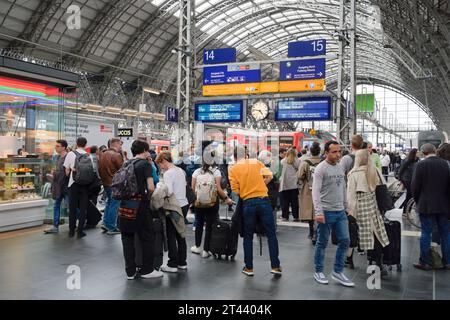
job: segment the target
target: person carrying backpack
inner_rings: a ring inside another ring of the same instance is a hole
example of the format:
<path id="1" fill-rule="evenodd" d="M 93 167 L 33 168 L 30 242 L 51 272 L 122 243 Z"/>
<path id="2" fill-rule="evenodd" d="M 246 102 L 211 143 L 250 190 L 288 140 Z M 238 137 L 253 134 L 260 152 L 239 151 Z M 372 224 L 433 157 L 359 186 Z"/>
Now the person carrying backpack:
<path id="1" fill-rule="evenodd" d="M 198 254 L 202 253 L 202 258 L 207 258 L 212 255 L 209 250 L 210 244 L 212 226 L 219 214 L 219 197 L 225 201 L 228 205 L 233 203 L 232 201 L 223 190 L 221 186 L 221 173 L 213 161 L 208 161 L 204 155 L 202 167 L 194 171 L 192 178 L 192 188 L 196 196 L 196 200 L 194 203 L 196 217 L 195 244 L 191 249 L 192 253 Z M 201 247 L 203 227 L 206 221 L 205 236 L 203 249 L 203 253 Z M 211 153 L 211 158 L 214 158 L 214 152 Z M 204 146 L 203 150 L 208 146 Z"/>
<path id="2" fill-rule="evenodd" d="M 134 158 L 126 162 L 123 166 L 114 176 L 112 186 L 113 198 L 121 200 L 119 211 L 119 226 L 121 234 L 127 279 L 132 280 L 138 278 L 138 270 L 140 278 L 149 279 L 163 277 L 163 273 L 155 269 L 154 242 L 155 244 L 154 219 L 158 217 L 158 213 L 150 210 L 150 198 L 155 189 L 152 176 L 152 167 L 147 158 L 150 156 L 148 143 L 141 140 L 135 140 L 132 145 L 131 150 Z M 136 251 L 137 245 L 137 241 L 142 252 L 142 264 L 139 271 L 136 264 Z"/>
<path id="3" fill-rule="evenodd" d="M 311 239 L 313 246 L 316 243 L 317 237 L 315 229 L 314 212 L 314 208 L 312 196 L 312 187 L 314 179 L 314 173 L 317 166 L 321 161 L 320 154 L 320 145 L 318 142 L 314 142 L 310 150 L 312 156 L 306 157 L 301 163 L 297 175 L 301 185 L 300 190 L 299 196 L 300 208 L 300 220 L 308 222 L 309 226 L 309 234 L 308 238 Z"/>
<path id="4" fill-rule="evenodd" d="M 87 210 L 89 198 L 89 191 L 92 185 L 99 182 L 100 180 L 98 172 L 98 159 L 85 151 L 87 140 L 83 137 L 78 137 L 76 144 L 76 150 L 68 153 L 65 159 L 64 164 L 66 175 L 70 177 L 68 186 L 69 188 L 69 237 L 73 237 L 75 233 L 77 217 L 77 211 L 79 211 L 77 235 L 78 238 L 82 238 L 86 235 L 84 231 L 87 214 Z"/>

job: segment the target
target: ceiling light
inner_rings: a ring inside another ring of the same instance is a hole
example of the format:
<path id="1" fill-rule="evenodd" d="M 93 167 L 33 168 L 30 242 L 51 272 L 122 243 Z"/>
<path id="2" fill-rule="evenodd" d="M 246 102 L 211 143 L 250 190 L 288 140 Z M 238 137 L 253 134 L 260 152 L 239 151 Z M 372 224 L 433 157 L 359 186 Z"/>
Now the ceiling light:
<path id="1" fill-rule="evenodd" d="M 159 90 L 148 87 L 143 87 L 143 91 L 149 93 L 156 94 L 154 95 L 159 95 L 161 92 Z"/>

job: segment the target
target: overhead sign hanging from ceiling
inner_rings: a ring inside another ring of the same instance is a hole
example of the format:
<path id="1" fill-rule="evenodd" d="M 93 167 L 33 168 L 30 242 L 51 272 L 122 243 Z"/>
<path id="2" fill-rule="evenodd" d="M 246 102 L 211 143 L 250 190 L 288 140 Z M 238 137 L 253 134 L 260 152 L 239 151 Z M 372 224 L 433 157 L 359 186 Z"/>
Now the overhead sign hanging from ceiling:
<path id="1" fill-rule="evenodd" d="M 283 100 L 278 101 L 275 112 L 275 121 L 313 121 L 330 120 L 331 116 L 332 104 L 331 97 L 313 97 L 309 98 L 299 98 Z"/>
<path id="2" fill-rule="evenodd" d="M 195 104 L 195 121 L 208 122 L 242 122 L 244 119 L 244 104 L 242 100 L 236 100 L 232 101 L 222 101 L 200 102 Z"/>
<path id="3" fill-rule="evenodd" d="M 227 63 L 236 62 L 236 48 L 220 48 L 216 49 L 204 49 L 203 54 L 203 64 L 214 64 Z"/>
<path id="4" fill-rule="evenodd" d="M 319 39 L 317 40 L 313 40 L 293 42 L 288 43 L 288 58 L 294 57 L 315 56 L 322 55 L 326 55 L 326 39 Z"/>
<path id="5" fill-rule="evenodd" d="M 237 65 L 222 66 L 212 67 L 205 67 L 203 75 L 204 79 L 203 84 L 208 85 L 229 84 L 244 83 L 261 82 L 261 75 L 260 64 L 254 63 L 244 63 Z"/>
<path id="6" fill-rule="evenodd" d="M 280 81 L 300 80 L 323 79 L 325 78 L 325 59 L 312 59 L 289 61 L 284 61 L 280 62 Z"/>
<path id="7" fill-rule="evenodd" d="M 174 107 L 166 107 L 166 112 L 165 117 L 166 115 L 166 121 L 169 122 L 178 122 L 178 115 L 179 117 L 178 109 Z"/>

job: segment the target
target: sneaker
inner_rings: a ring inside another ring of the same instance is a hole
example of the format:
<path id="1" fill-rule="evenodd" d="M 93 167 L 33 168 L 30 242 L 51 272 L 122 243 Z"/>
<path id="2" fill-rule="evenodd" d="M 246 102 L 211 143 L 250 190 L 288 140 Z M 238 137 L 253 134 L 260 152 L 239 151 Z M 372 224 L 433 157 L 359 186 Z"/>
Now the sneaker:
<path id="1" fill-rule="evenodd" d="M 197 254 L 198 254 L 202 253 L 202 249 L 201 248 L 194 245 L 194 246 L 191 247 L 191 252 Z"/>
<path id="2" fill-rule="evenodd" d="M 254 273 L 253 269 L 250 269 L 246 267 L 244 267 L 242 271 L 242 273 L 246 274 L 248 276 L 254 276 Z"/>
<path id="3" fill-rule="evenodd" d="M 141 278 L 148 279 L 154 278 L 158 278 L 163 277 L 163 273 L 160 271 L 155 270 L 153 271 L 152 272 L 147 274 L 141 275 Z"/>
<path id="4" fill-rule="evenodd" d="M 278 268 L 273 268 L 271 269 L 271 273 L 275 275 L 281 276 L 282 272 L 282 271 L 281 267 L 276 267 Z"/>
<path id="5" fill-rule="evenodd" d="M 323 284 L 328 284 L 329 282 L 325 275 L 323 274 L 325 273 L 319 272 L 315 272 L 314 274 L 314 278 L 318 283 Z"/>
<path id="6" fill-rule="evenodd" d="M 78 232 L 77 237 L 79 239 L 80 239 L 86 236 L 86 233 L 85 233 L 81 231 L 82 232 Z"/>
<path id="7" fill-rule="evenodd" d="M 57 227 L 52 227 L 52 228 L 45 230 L 44 231 L 45 234 L 55 234 L 59 233 L 59 228 Z"/>
<path id="8" fill-rule="evenodd" d="M 187 265 L 180 265 L 179 264 L 178 269 L 183 270 L 187 270 Z"/>
<path id="9" fill-rule="evenodd" d="M 166 266 L 168 265 L 164 265 L 162 266 L 161 266 L 160 270 L 163 272 L 173 273 L 177 273 L 178 271 L 178 269 L 177 268 Z"/>
<path id="10" fill-rule="evenodd" d="M 108 235 L 114 235 L 121 234 L 121 231 L 120 230 L 116 228 L 117 229 L 111 230 L 109 230 L 105 233 Z"/>
<path id="11" fill-rule="evenodd" d="M 343 272 L 339 273 L 337 273 L 333 271 L 332 273 L 332 277 L 334 280 L 347 287 L 354 287 L 354 283 L 349 279 L 347 278 Z"/>
<path id="12" fill-rule="evenodd" d="M 101 228 L 104 234 L 105 233 L 109 231 L 107 227 L 103 224 L 102 223 Z"/>
<path id="13" fill-rule="evenodd" d="M 433 269 L 432 266 L 418 262 L 420 263 L 414 263 L 414 267 L 421 270 L 428 271 Z"/>
<path id="14" fill-rule="evenodd" d="M 205 258 L 209 258 L 212 254 L 212 253 L 208 251 L 208 252 L 204 250 L 202 254 L 202 257 Z"/>
<path id="15" fill-rule="evenodd" d="M 69 236 L 70 238 L 74 237 L 75 233 L 75 230 L 70 230 L 69 232 Z"/>
<path id="16" fill-rule="evenodd" d="M 130 276 L 127 275 L 127 280 L 134 280 L 136 278 L 137 274 L 136 272 L 134 275 Z"/>

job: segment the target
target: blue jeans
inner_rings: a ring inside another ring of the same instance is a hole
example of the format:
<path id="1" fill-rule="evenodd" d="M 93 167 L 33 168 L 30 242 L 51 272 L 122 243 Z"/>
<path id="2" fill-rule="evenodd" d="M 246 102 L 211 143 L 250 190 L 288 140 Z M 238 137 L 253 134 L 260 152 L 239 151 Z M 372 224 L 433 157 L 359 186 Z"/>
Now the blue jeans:
<path id="1" fill-rule="evenodd" d="M 265 197 L 266 198 L 254 198 L 244 201 L 243 206 L 244 240 L 243 242 L 245 266 L 250 269 L 253 269 L 253 236 L 255 231 L 256 219 L 257 215 L 263 224 L 266 232 L 268 243 L 271 262 L 271 267 L 274 268 L 280 267 L 278 243 L 275 231 L 275 226 L 273 217 L 271 204 L 269 198 Z"/>
<path id="2" fill-rule="evenodd" d="M 54 212 L 53 223 L 54 227 L 58 227 L 60 222 L 61 206 L 62 200 L 64 199 L 65 204 L 68 209 L 69 207 L 69 195 L 67 194 L 61 194 L 59 198 L 54 201 Z"/>
<path id="3" fill-rule="evenodd" d="M 112 191 L 111 187 L 104 187 L 104 191 L 106 195 L 106 205 L 104 211 L 103 223 L 108 230 L 113 230 L 117 228 L 117 221 L 118 209 L 120 205 L 120 201 L 112 198 Z"/>
<path id="4" fill-rule="evenodd" d="M 448 214 L 446 213 L 444 214 L 420 214 L 421 227 L 420 250 L 420 262 L 428 265 L 432 265 L 430 250 L 431 246 L 431 242 L 433 226 L 433 223 L 436 222 L 441 242 L 441 247 L 443 263 L 446 265 L 450 264 L 450 235 L 449 230 L 450 224 L 448 218 Z"/>
<path id="5" fill-rule="evenodd" d="M 334 272 L 341 273 L 344 269 L 346 254 L 350 244 L 348 221 L 345 211 L 324 211 L 325 223 L 318 223 L 317 234 L 318 238 L 315 247 L 315 255 L 314 260 L 316 272 L 323 272 L 324 266 L 325 249 L 328 243 L 330 233 L 332 228 L 335 230 L 338 242 L 338 247 L 336 253 L 334 268 Z"/>

